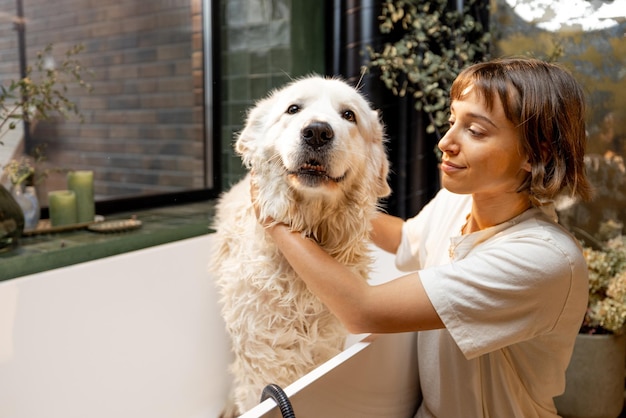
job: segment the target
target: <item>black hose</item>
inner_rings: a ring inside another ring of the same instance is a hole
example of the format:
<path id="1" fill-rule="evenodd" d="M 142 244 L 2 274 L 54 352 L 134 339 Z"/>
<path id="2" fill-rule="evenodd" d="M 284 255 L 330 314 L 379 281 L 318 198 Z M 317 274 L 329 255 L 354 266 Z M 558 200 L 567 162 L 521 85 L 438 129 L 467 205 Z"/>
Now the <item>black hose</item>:
<path id="1" fill-rule="evenodd" d="M 296 418 L 291 404 L 288 397 L 282 389 L 278 385 L 274 384 L 269 384 L 263 389 L 261 398 L 261 402 L 271 397 L 277 404 L 281 412 L 283 418 Z"/>

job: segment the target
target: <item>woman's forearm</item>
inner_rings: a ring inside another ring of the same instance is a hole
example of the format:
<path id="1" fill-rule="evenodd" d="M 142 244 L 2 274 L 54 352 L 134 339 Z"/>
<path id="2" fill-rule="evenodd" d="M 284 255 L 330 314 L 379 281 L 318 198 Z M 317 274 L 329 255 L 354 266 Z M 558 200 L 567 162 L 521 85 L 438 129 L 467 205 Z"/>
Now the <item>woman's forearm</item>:
<path id="1" fill-rule="evenodd" d="M 299 232 L 292 232 L 285 224 L 277 224 L 266 229 L 284 256 L 305 283 L 311 292 L 316 295 L 351 333 L 375 333 L 400 332 L 424 329 L 441 328 L 443 325 L 426 294 L 417 273 L 413 273 L 396 279 L 381 285 L 371 286 L 359 276 L 330 256 L 314 241 L 304 237 Z"/>
<path id="2" fill-rule="evenodd" d="M 372 227 L 370 237 L 373 243 L 384 251 L 394 254 L 396 253 L 401 241 L 402 233 L 402 229 L 404 222 L 402 219 L 394 216 L 383 213 L 378 213 L 371 223 Z"/>
<path id="3" fill-rule="evenodd" d="M 291 266 L 305 282 L 310 291 L 318 297 L 344 324 L 348 328 L 358 315 L 358 309 L 359 301 L 364 299 L 369 286 L 363 279 L 326 253 L 317 243 L 310 239 L 303 237 L 301 233 L 292 231 L 285 224 L 277 224 L 267 228 L 267 231 Z"/>

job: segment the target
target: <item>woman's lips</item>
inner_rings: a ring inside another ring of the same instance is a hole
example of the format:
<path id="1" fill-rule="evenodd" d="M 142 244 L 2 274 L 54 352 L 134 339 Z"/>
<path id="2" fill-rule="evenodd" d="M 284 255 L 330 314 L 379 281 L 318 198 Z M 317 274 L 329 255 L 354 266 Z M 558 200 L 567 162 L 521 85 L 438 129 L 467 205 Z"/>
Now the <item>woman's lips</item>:
<path id="1" fill-rule="evenodd" d="M 465 166 L 463 166 L 449 162 L 450 161 L 443 161 L 441 164 L 441 168 L 443 172 L 447 173 L 451 173 L 459 171 L 465 168 Z"/>

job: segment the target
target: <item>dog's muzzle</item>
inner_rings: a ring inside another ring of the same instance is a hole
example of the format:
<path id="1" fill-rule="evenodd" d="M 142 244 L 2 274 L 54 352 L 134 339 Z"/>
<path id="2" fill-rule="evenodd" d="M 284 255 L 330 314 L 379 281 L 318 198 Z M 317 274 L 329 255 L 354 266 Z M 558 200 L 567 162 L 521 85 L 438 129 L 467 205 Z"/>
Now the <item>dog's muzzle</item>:
<path id="1" fill-rule="evenodd" d="M 327 151 L 326 147 L 332 143 L 335 137 L 334 131 L 329 123 L 320 121 L 314 121 L 305 126 L 301 131 L 301 139 L 308 151 L 302 153 L 302 157 L 303 161 L 298 170 L 291 171 L 287 174 L 296 178 L 300 184 L 309 187 L 317 187 L 330 182 L 338 183 L 345 178 L 345 174 L 339 177 L 333 177 L 328 174 L 325 164 Z"/>
<path id="2" fill-rule="evenodd" d="M 331 126 L 327 122 L 316 121 L 312 122 L 301 130 L 301 137 L 305 144 L 306 144 L 313 149 L 316 150 L 332 142 L 334 138 L 334 132 Z"/>

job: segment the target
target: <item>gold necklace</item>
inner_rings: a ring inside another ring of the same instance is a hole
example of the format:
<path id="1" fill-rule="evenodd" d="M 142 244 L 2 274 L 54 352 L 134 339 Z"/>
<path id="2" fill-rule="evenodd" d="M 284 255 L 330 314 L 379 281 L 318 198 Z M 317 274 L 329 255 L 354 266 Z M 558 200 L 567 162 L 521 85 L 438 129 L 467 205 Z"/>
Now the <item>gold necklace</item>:
<path id="1" fill-rule="evenodd" d="M 460 230 L 459 235 L 458 242 L 457 242 L 453 244 L 451 243 L 449 247 L 449 258 L 452 259 L 454 255 L 454 253 L 456 249 L 461 243 L 464 239 L 466 235 L 465 231 L 469 224 L 471 217 L 471 211 L 466 217 L 466 221 L 462 226 Z"/>
<path id="2" fill-rule="evenodd" d="M 466 229 L 468 228 L 471 218 L 471 212 L 466 216 L 466 220 L 465 222 L 461 228 L 460 233 L 460 235 L 465 235 L 466 233 Z"/>

